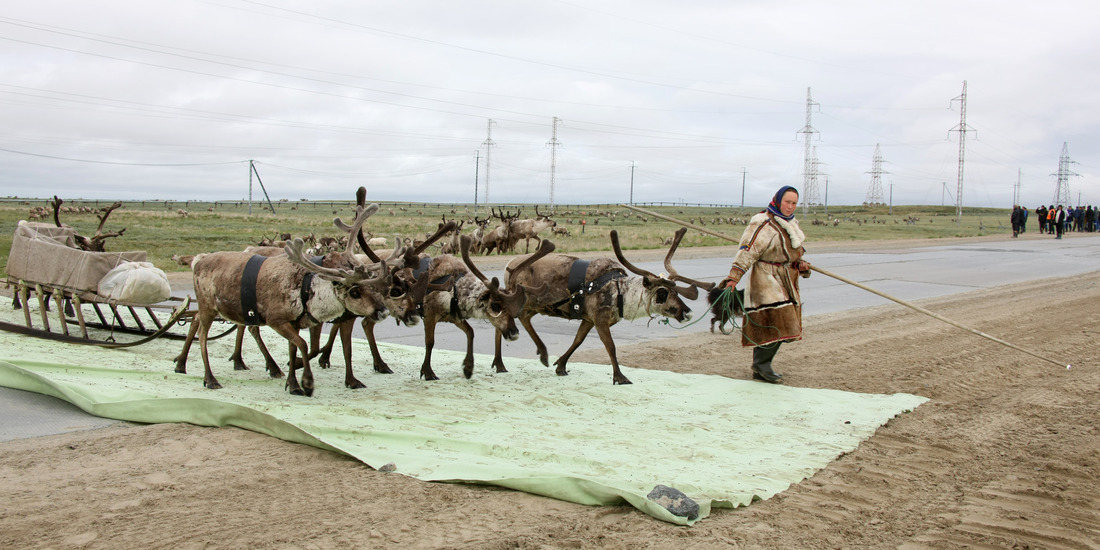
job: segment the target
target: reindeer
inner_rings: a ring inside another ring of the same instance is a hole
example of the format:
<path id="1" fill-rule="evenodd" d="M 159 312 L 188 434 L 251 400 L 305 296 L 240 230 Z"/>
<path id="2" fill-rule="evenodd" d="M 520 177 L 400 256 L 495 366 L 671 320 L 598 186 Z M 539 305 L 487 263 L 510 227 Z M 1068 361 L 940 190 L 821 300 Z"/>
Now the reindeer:
<path id="1" fill-rule="evenodd" d="M 481 252 L 483 248 L 483 240 L 486 234 L 486 230 L 488 225 L 491 220 L 491 217 L 483 220 L 479 219 L 475 214 L 474 219 L 476 226 L 474 230 L 471 234 L 472 241 L 471 246 L 471 254 L 477 254 Z"/>
<path id="2" fill-rule="evenodd" d="M 501 224 L 489 232 L 485 234 L 481 242 L 483 251 L 487 256 L 495 249 L 499 255 L 512 249 L 513 242 L 511 228 L 513 222 L 518 218 L 520 211 L 513 215 L 509 212 L 502 211 L 498 214 L 495 208 L 492 210 L 493 216 L 501 220 Z"/>
<path id="3" fill-rule="evenodd" d="M 468 379 L 472 377 L 474 364 L 473 349 L 474 332 L 467 319 L 479 318 L 488 320 L 496 330 L 497 334 L 511 341 L 519 337 L 514 318 L 523 310 L 527 297 L 545 291 L 545 286 L 537 288 L 516 284 L 511 291 L 503 291 L 497 278 L 489 279 L 476 268 L 469 255 L 471 240 L 468 235 L 461 238 L 461 260 L 451 255 L 442 255 L 431 259 L 420 277 L 428 277 L 434 289 L 425 296 L 423 304 L 423 321 L 425 333 L 425 356 L 421 369 L 420 376 L 427 380 L 439 380 L 431 365 L 431 357 L 435 339 L 435 327 L 440 322 L 450 322 L 459 327 L 467 336 L 467 350 L 463 363 L 463 374 Z M 543 241 L 539 251 L 528 258 L 532 263 L 555 248 L 549 241 Z"/>
<path id="4" fill-rule="evenodd" d="M 530 285 L 540 281 L 548 285 L 548 291 L 530 297 L 518 318 L 536 345 L 537 354 L 544 365 L 549 366 L 546 346 L 534 330 L 531 319 L 537 314 L 569 319 L 578 319 L 582 322 L 571 346 L 555 363 L 557 376 L 567 376 L 567 361 L 595 326 L 613 367 L 612 384 L 631 384 L 630 380 L 621 373 L 610 328 L 622 319 L 631 320 L 659 315 L 685 322 L 691 319 L 691 310 L 680 297 L 695 300 L 698 296 L 697 287 L 710 289 L 714 283 L 703 283 L 678 275 L 670 262 L 687 228 L 680 228 L 663 262 L 670 278 L 665 278 L 637 268 L 626 260 L 620 248 L 617 232 L 612 229 L 610 237 L 618 263 L 608 258 L 599 258 L 589 262 L 565 254 L 552 254 L 532 264 L 523 256 L 513 259 L 506 268 L 505 279 L 506 289 L 516 285 Z M 501 337 L 497 334 L 493 365 L 498 372 L 506 372 L 502 357 Z M 628 277 L 626 269 L 639 276 Z M 676 282 L 688 283 L 687 287 L 679 287 Z"/>
<path id="5" fill-rule="evenodd" d="M 424 276 L 418 278 L 405 266 L 419 265 L 423 251 L 456 227 L 454 222 L 446 222 L 424 242 L 412 249 L 402 248 L 393 250 L 384 262 L 391 268 L 392 281 L 389 290 L 383 297 L 383 301 L 398 323 L 407 326 L 416 326 L 421 321 L 423 300 L 428 288 L 429 278 Z M 318 355 L 318 364 L 323 368 L 328 368 L 336 336 L 340 337 L 345 362 L 346 378 L 345 383 L 350 388 L 365 387 L 352 375 L 351 336 L 356 316 L 350 311 L 333 320 L 327 343 L 318 350 L 314 340 L 314 355 Z M 373 370 L 378 373 L 389 374 L 393 372 L 380 355 L 374 331 L 377 320 L 370 317 L 362 317 L 361 324 L 371 349 Z M 357 237 L 366 258 L 376 263 L 383 262 L 360 233 Z"/>
<path id="6" fill-rule="evenodd" d="M 372 278 L 371 268 L 354 257 L 355 240 L 350 240 L 347 251 L 330 253 L 322 258 L 321 265 L 316 265 L 304 256 L 304 241 L 296 239 L 285 248 L 286 254 L 257 261 L 250 252 L 217 252 L 199 256 L 192 266 L 198 309 L 180 355 L 176 359 L 176 372 L 184 373 L 189 349 L 197 332 L 204 365 L 204 387 L 215 390 L 222 387 L 211 372 L 207 346 L 209 327 L 217 316 L 239 325 L 267 324 L 290 342 L 290 359 L 286 385 L 291 394 L 311 396 L 314 390 L 314 382 L 308 359 L 308 350 L 298 331 L 338 317 L 347 309 L 360 316 L 382 319 L 387 311 L 378 296 L 389 284 L 390 275 L 383 263 Z M 242 289 L 250 287 L 242 283 L 246 277 L 255 279 L 255 304 L 246 304 Z M 366 219 L 379 209 L 373 204 L 367 208 L 358 210 L 354 230 L 359 231 Z M 302 354 L 302 385 L 297 384 L 297 352 Z M 250 261 L 261 264 L 255 272 L 247 268 Z"/>
<path id="7" fill-rule="evenodd" d="M 442 223 L 439 224 L 438 228 L 442 228 L 448 224 L 453 228 L 442 236 L 450 236 L 448 240 L 442 244 L 440 252 L 444 254 L 454 254 L 458 252 L 460 248 L 461 227 L 465 224 L 465 220 L 457 221 L 457 225 L 454 221 L 448 222 L 444 214 L 442 217 Z"/>
<path id="8" fill-rule="evenodd" d="M 557 226 L 556 222 L 550 219 L 549 215 L 541 214 L 538 210 L 538 205 L 535 206 L 536 215 L 536 219 L 528 219 L 513 221 L 510 225 L 509 246 L 509 250 L 513 250 L 520 239 L 525 240 L 525 253 L 530 253 L 529 247 L 530 239 L 535 239 L 537 245 L 539 242 L 539 233 Z"/>

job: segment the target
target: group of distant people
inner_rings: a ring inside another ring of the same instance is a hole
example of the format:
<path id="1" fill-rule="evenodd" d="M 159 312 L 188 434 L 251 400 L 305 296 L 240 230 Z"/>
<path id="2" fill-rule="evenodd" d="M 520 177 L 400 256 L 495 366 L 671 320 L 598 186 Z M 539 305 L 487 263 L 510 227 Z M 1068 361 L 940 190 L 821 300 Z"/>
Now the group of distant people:
<path id="1" fill-rule="evenodd" d="M 1061 205 L 1040 206 L 1034 210 L 1038 221 L 1040 233 L 1056 235 L 1055 239 L 1061 239 L 1064 232 L 1070 231 L 1083 232 L 1095 232 L 1100 230 L 1100 207 L 1094 208 L 1090 205 L 1065 208 Z M 1027 208 L 1018 205 L 1013 208 L 1010 220 L 1012 225 L 1013 237 L 1017 237 L 1021 233 L 1025 232 L 1029 212 Z"/>

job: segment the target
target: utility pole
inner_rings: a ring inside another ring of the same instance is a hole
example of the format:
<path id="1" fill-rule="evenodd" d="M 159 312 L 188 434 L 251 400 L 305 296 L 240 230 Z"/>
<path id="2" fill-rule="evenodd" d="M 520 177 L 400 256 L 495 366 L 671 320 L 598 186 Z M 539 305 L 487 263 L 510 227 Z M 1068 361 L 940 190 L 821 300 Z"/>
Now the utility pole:
<path id="1" fill-rule="evenodd" d="M 739 214 L 743 213 L 745 192 L 746 182 L 746 175 L 747 175 L 745 166 L 742 169 L 742 185 L 741 202 L 739 212 Z"/>
<path id="2" fill-rule="evenodd" d="M 825 181 L 824 206 L 824 214 L 827 221 L 828 218 L 828 192 L 829 178 L 826 174 Z"/>
<path id="3" fill-rule="evenodd" d="M 491 165 L 491 154 L 492 148 L 495 144 L 491 138 L 492 127 L 496 124 L 492 119 L 488 119 L 487 128 L 487 138 L 483 143 L 487 150 L 486 165 L 485 205 L 489 204 L 490 171 Z"/>
<path id="4" fill-rule="evenodd" d="M 549 143 L 551 150 L 550 183 L 549 205 L 552 212 L 554 208 L 554 192 L 556 172 L 556 154 L 557 148 L 560 144 L 557 138 L 557 132 L 558 126 L 561 121 L 558 117 L 553 117 L 552 137 Z"/>
<path id="5" fill-rule="evenodd" d="M 1018 178 L 1014 190 L 1013 205 L 1017 207 L 1020 203 L 1021 193 L 1021 185 L 1022 169 L 1018 167 Z"/>
<path id="6" fill-rule="evenodd" d="M 475 150 L 475 183 L 474 204 L 475 208 L 474 213 L 476 217 L 478 210 L 478 175 L 480 160 L 480 150 Z"/>
<path id="7" fill-rule="evenodd" d="M 1069 164 L 1076 164 L 1069 158 L 1068 149 L 1068 142 L 1064 142 L 1058 166 L 1058 172 L 1052 175 L 1057 175 L 1056 190 L 1054 197 L 1054 203 L 1066 205 L 1067 207 L 1071 205 L 1072 199 L 1069 188 L 1068 181 L 1070 176 L 1081 176 L 1069 169 Z"/>
<path id="8" fill-rule="evenodd" d="M 867 173 L 871 174 L 871 180 L 864 204 L 870 206 L 876 206 L 884 203 L 883 196 L 883 191 L 881 181 L 881 175 L 887 173 L 882 168 L 883 159 L 880 150 L 880 145 L 876 143 L 873 159 L 871 171 Z"/>
<path id="9" fill-rule="evenodd" d="M 269 209 L 271 210 L 272 214 L 276 213 L 270 198 L 263 184 L 257 169 L 256 168 L 253 160 L 249 160 L 249 214 L 251 214 L 252 204 L 252 177 L 254 175 L 262 190 L 267 201 Z"/>
<path id="10" fill-rule="evenodd" d="M 890 185 L 889 202 L 889 212 L 888 210 L 889 215 L 892 215 L 892 196 L 894 184 L 890 182 L 889 187 Z"/>
<path id="11" fill-rule="evenodd" d="M 804 179 L 803 192 L 805 196 L 803 203 L 803 214 L 806 214 L 808 206 L 820 204 L 817 187 L 816 158 L 811 156 L 811 147 L 810 143 L 812 134 L 819 133 L 812 125 L 812 106 L 821 104 L 812 101 L 811 87 L 807 87 L 806 116 L 805 126 L 798 133 L 803 134 L 804 142 Z"/>
<path id="12" fill-rule="evenodd" d="M 634 179 L 635 165 L 635 161 L 631 160 L 631 164 L 630 187 L 630 191 L 629 204 L 633 205 L 634 203 L 633 199 Z"/>
<path id="13" fill-rule="evenodd" d="M 976 130 L 969 127 L 966 123 L 967 87 L 967 82 L 964 81 L 961 95 L 953 99 L 952 102 L 956 100 L 960 101 L 960 123 L 948 132 L 955 131 L 959 132 L 959 150 L 958 173 L 957 191 L 956 200 L 956 223 L 957 227 L 961 226 L 962 207 L 964 180 L 964 168 L 965 150 L 966 132 L 970 131 L 974 131 L 976 137 Z"/>

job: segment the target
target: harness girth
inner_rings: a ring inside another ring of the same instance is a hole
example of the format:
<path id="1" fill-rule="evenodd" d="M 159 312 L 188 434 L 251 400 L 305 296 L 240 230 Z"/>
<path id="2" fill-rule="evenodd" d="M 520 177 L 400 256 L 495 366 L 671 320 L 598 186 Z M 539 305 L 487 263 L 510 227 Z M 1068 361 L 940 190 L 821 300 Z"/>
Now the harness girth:
<path id="1" fill-rule="evenodd" d="M 590 261 L 577 259 L 571 264 L 567 280 L 567 288 L 570 294 L 569 298 L 554 305 L 554 309 L 562 312 L 564 317 L 573 320 L 581 319 L 583 315 L 583 303 L 586 296 L 599 291 L 609 282 L 627 276 L 621 269 L 613 269 L 609 270 L 592 281 L 586 281 L 586 274 Z M 619 315 L 622 318 L 624 305 L 622 293 L 618 292 L 616 303 Z"/>
<path id="2" fill-rule="evenodd" d="M 269 258 L 261 255 L 253 255 L 247 262 L 242 272 L 241 278 L 240 299 L 245 325 L 264 325 L 264 320 L 257 309 L 257 287 L 258 275 L 261 265 Z"/>
<path id="3" fill-rule="evenodd" d="M 449 313 L 454 319 L 463 319 L 458 305 L 457 292 L 456 290 L 458 278 L 459 279 L 466 275 L 466 271 L 455 275 L 451 287 L 451 299 Z M 451 273 L 437 278 L 431 281 L 430 284 L 435 285 L 441 285 L 447 283 L 452 277 Z"/>
<path id="4" fill-rule="evenodd" d="M 257 309 L 257 296 L 258 274 L 262 265 L 269 257 L 257 254 L 249 258 L 242 272 L 240 294 L 240 299 L 245 325 L 264 325 L 265 321 Z M 308 301 L 312 294 L 311 286 L 315 273 L 310 271 L 304 275 L 300 288 L 300 300 L 304 311 L 295 321 L 296 327 L 303 317 L 308 317 L 313 324 L 320 324 L 308 311 Z M 309 260 L 316 265 L 321 267 L 324 256 L 313 256 Z"/>
<path id="5" fill-rule="evenodd" d="M 315 272 L 309 271 L 304 275 L 300 289 L 300 300 L 303 308 L 303 312 L 295 321 L 295 326 L 299 326 L 303 317 L 307 317 L 313 325 L 322 324 L 310 314 L 308 310 L 308 301 L 312 294 L 311 287 Z M 324 256 L 314 256 L 310 258 L 311 262 L 320 267 L 323 261 Z"/>

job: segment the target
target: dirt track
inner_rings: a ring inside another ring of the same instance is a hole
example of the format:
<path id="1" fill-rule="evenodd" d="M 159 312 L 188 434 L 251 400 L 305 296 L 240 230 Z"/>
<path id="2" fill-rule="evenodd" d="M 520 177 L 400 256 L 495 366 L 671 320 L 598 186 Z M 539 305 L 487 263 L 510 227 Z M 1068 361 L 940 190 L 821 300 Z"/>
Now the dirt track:
<path id="1" fill-rule="evenodd" d="M 1096 340 L 1100 325 L 1100 271 L 1069 279 L 1052 279 L 920 302 L 922 306 L 987 333 L 1074 364 L 1068 371 L 895 305 L 807 319 L 805 341 L 783 347 L 775 364 L 791 385 L 876 393 L 909 392 L 932 400 L 887 424 L 856 450 L 778 496 L 742 509 L 717 511 L 693 527 L 679 527 L 650 518 L 628 506 L 592 508 L 493 487 L 428 483 L 374 470 L 339 455 L 231 428 L 216 429 L 181 425 L 125 425 L 0 444 L 0 546 L 15 548 L 467 548 L 471 549 L 556 548 L 1100 548 L 1100 422 Z M 622 364 L 661 369 L 674 357 L 677 370 L 747 379 L 750 354 L 731 338 L 706 333 L 618 348 Z M 606 354 L 601 349 L 578 353 L 573 360 L 606 364 Z"/>

